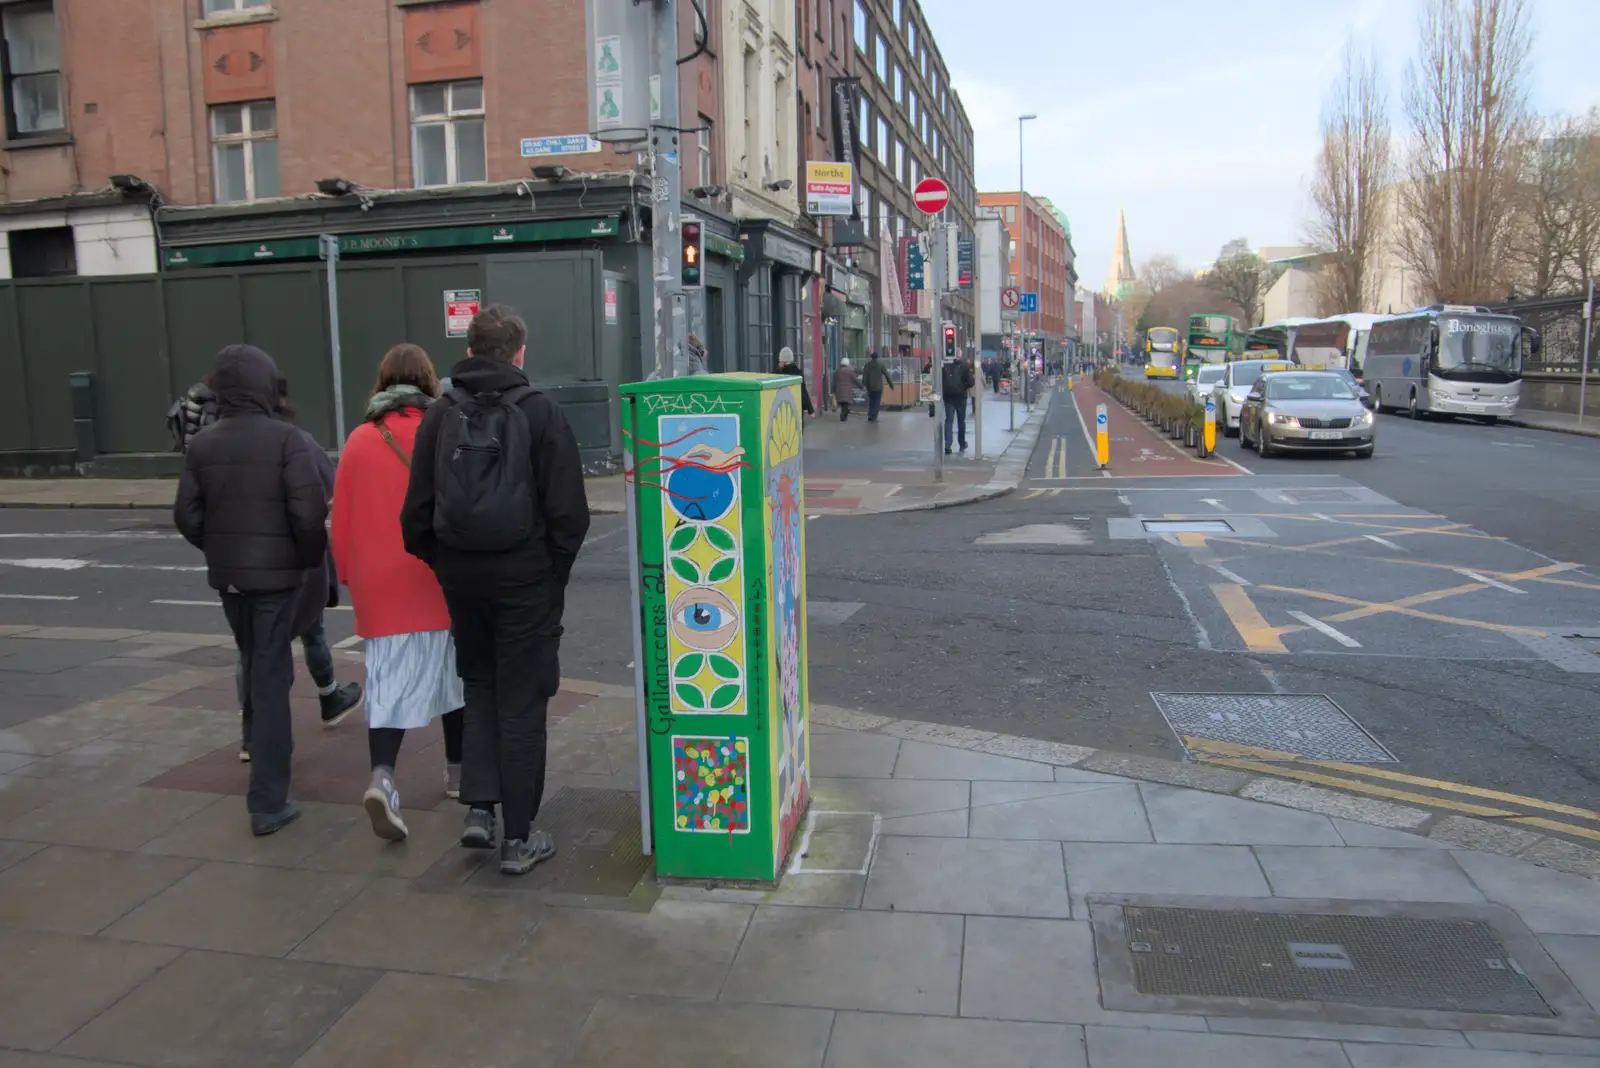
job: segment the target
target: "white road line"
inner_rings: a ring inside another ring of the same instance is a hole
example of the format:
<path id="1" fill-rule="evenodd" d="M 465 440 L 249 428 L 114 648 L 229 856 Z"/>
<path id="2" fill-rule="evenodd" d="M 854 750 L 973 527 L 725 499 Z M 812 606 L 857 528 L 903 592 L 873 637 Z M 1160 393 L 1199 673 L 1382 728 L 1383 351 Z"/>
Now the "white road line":
<path id="1" fill-rule="evenodd" d="M 1339 521 L 1323 513 L 1312 513 L 1313 518 L 1330 523 L 1338 523 Z"/>
<path id="2" fill-rule="evenodd" d="M 1231 582 L 1244 587 L 1252 587 L 1252 583 L 1219 563 L 1209 563 L 1206 565 Z"/>
<path id="3" fill-rule="evenodd" d="M 1288 614 L 1294 618 L 1349 648 L 1361 648 L 1361 643 L 1326 623 L 1303 612 L 1291 610 Z"/>
<path id="4" fill-rule="evenodd" d="M 346 649 L 354 647 L 360 644 L 363 640 L 361 636 L 357 635 L 353 635 L 334 644 L 333 648 L 338 649 Z"/>
<path id="5" fill-rule="evenodd" d="M 1402 546 L 1394 542 L 1377 535 L 1365 534 L 1362 537 L 1395 551 L 1402 552 L 1410 552 Z"/>
<path id="6" fill-rule="evenodd" d="M 205 566 L 155 565 L 149 564 L 115 564 L 72 558 L 0 558 L 0 565 L 37 570 L 75 571 L 89 569 L 136 570 L 167 572 L 202 572 L 206 570 Z"/>
<path id="7" fill-rule="evenodd" d="M 1077 402 L 1075 396 L 1067 398 L 1079 420 L 1090 455 L 1098 460 L 1098 452 L 1095 440 L 1089 429 L 1081 408 Z M 1102 468 L 1099 473 L 1103 477 L 1110 477 L 1110 472 L 1108 468 Z"/>
<path id="8" fill-rule="evenodd" d="M 1461 568 L 1454 568 L 1455 572 L 1474 581 L 1515 594 L 1526 594 L 1526 591 L 1483 575 L 1472 570 Z"/>
<path id="9" fill-rule="evenodd" d="M 10 532 L 0 533 L 0 539 L 11 540 L 46 539 L 129 540 L 181 540 L 181 535 L 156 531 L 69 531 L 65 532 Z"/>
<path id="10" fill-rule="evenodd" d="M 1201 503 L 1206 503 L 1212 506 L 1216 509 L 1225 512 L 1230 510 L 1221 500 L 1213 498 L 1203 498 Z"/>
<path id="11" fill-rule="evenodd" d="M 76 596 L 49 595 L 8 594 L 0 594 L 0 599 L 14 600 L 65 602 L 75 601 L 80 599 Z"/>
<path id="12" fill-rule="evenodd" d="M 172 606 L 205 607 L 221 607 L 221 600 L 185 600 L 157 599 L 149 602 L 153 604 Z"/>

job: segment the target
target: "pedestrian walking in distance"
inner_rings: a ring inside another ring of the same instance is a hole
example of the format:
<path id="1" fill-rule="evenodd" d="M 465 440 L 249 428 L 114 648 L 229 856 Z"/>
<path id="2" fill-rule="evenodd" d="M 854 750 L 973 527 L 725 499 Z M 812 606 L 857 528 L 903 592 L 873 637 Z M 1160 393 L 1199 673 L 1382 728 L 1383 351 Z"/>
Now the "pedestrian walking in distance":
<path id="1" fill-rule="evenodd" d="M 399 519 L 407 491 L 415 441 L 424 413 L 441 391 L 430 357 L 418 345 L 400 344 L 385 353 L 362 424 L 353 430 L 342 451 L 332 509 L 331 543 L 339 574 L 352 596 L 356 634 L 363 637 L 367 678 L 366 703 L 371 780 L 362 801 L 378 837 L 398 841 L 407 836 L 394 776 L 405 732 L 441 720 L 444 735 L 446 796 L 460 797 L 465 701 L 443 592 L 430 567 L 405 551 Z"/>
<path id="2" fill-rule="evenodd" d="M 431 566 L 445 594 L 466 701 L 461 801 L 469 806 L 461 842 L 470 849 L 495 846 L 495 805 L 502 809 L 501 872 L 519 876 L 554 854 L 557 845 L 549 832 L 532 829 L 545 786 L 547 704 L 560 685 L 559 655 L 565 588 L 590 523 L 577 440 L 557 404 L 530 386 L 523 371 L 528 328 L 509 308 L 493 305 L 479 312 L 468 327 L 468 357 L 450 369 L 451 387 L 426 411 L 415 439 L 410 478 L 401 518 L 405 550 Z"/>
<path id="3" fill-rule="evenodd" d="M 288 798 L 293 744 L 289 697 L 295 671 L 291 649 L 296 603 L 307 571 L 319 567 L 326 553 L 328 504 L 312 442 L 293 425 L 276 417 L 279 373 L 270 355 L 252 345 L 230 345 L 218 353 L 211 382 L 218 404 L 218 422 L 190 441 L 174 507 L 175 524 L 182 535 L 205 554 L 209 584 L 219 592 L 243 664 L 245 687 L 253 714 L 250 777 L 246 802 L 254 835 L 273 834 L 299 817 L 299 806 Z"/>
<path id="4" fill-rule="evenodd" d="M 976 383 L 970 365 L 958 357 L 946 362 L 942 367 L 944 411 L 944 452 L 949 455 L 952 451 L 952 432 L 955 426 L 959 427 L 959 450 L 964 453 L 967 447 L 966 430 L 967 406 L 967 395 Z"/>
<path id="5" fill-rule="evenodd" d="M 802 403 L 802 410 L 806 416 L 815 416 L 815 410 L 807 388 L 802 370 L 796 361 L 792 348 L 785 346 L 780 349 L 778 359 L 777 374 L 796 377 L 801 379 Z"/>
<path id="6" fill-rule="evenodd" d="M 841 359 L 839 368 L 835 371 L 834 384 L 834 396 L 840 410 L 840 422 L 847 421 L 853 401 L 854 391 L 857 380 L 857 375 L 848 357 Z"/>
<path id="7" fill-rule="evenodd" d="M 880 359 L 877 350 L 869 354 L 868 362 L 863 370 L 862 379 L 868 398 L 868 422 L 874 423 L 878 421 L 883 392 L 886 386 L 895 385 L 893 378 L 887 367 Z"/>

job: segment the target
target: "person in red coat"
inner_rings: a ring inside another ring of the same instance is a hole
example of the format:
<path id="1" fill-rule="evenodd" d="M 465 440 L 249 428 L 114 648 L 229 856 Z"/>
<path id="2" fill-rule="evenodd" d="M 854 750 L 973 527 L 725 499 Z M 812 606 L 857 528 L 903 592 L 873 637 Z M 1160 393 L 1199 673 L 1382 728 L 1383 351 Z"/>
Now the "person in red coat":
<path id="1" fill-rule="evenodd" d="M 391 348 L 383 359 L 363 423 L 350 434 L 340 458 L 332 507 L 331 545 L 339 577 L 350 590 L 357 634 L 365 640 L 369 750 L 373 776 L 362 800 L 377 836 L 395 841 L 407 837 L 393 774 L 405 732 L 441 718 L 445 737 L 447 796 L 460 797 L 464 693 L 456 666 L 449 611 L 438 582 L 429 566 L 405 551 L 399 518 L 409 482 L 410 459 L 424 411 L 440 393 L 440 384 L 427 353 L 417 345 L 403 344 Z"/>

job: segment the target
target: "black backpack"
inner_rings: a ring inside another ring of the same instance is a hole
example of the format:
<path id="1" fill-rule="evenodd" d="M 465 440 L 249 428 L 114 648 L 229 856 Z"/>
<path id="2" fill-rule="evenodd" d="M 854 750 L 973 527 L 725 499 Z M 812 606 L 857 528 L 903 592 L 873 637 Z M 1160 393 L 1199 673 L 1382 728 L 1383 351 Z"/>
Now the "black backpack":
<path id="1" fill-rule="evenodd" d="M 536 391 L 525 384 L 500 392 L 470 393 L 460 387 L 452 387 L 447 394 L 455 404 L 445 415 L 436 451 L 434 529 L 440 543 L 459 550 L 499 553 L 521 545 L 533 533 L 536 499 L 530 427 L 518 402 Z"/>

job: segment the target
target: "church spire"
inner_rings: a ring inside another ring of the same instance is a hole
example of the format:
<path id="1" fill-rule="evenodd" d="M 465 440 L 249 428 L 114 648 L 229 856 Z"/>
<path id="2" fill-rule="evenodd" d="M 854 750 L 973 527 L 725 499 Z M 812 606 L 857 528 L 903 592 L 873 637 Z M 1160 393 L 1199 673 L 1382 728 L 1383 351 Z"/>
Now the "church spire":
<path id="1" fill-rule="evenodd" d="M 1112 265 L 1107 277 L 1105 289 L 1108 296 L 1120 298 L 1126 295 L 1136 278 L 1129 251 L 1125 216 L 1125 212 L 1119 208 L 1119 218 L 1112 259 Z"/>

